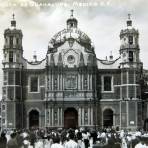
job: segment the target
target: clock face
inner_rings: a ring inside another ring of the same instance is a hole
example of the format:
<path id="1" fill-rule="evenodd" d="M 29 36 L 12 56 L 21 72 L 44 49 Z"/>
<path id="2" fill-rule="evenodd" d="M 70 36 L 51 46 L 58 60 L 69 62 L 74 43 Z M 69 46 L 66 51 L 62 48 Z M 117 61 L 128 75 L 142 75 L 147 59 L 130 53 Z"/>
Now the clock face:
<path id="1" fill-rule="evenodd" d="M 73 55 L 69 55 L 67 58 L 67 60 L 69 64 L 73 64 L 75 61 L 75 57 Z"/>

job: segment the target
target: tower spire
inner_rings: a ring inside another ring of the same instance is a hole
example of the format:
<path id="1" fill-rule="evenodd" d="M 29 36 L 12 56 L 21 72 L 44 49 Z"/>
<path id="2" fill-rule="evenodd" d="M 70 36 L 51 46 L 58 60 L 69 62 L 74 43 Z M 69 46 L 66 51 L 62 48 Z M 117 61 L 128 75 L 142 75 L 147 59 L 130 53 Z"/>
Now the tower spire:
<path id="1" fill-rule="evenodd" d="M 112 50 L 110 53 L 109 59 L 110 57 L 110 60 L 113 60 Z"/>
<path id="2" fill-rule="evenodd" d="M 73 17 L 74 10 L 72 8 L 71 13 L 71 17 Z"/>
<path id="3" fill-rule="evenodd" d="M 131 14 L 129 12 L 128 16 L 127 25 L 127 27 L 132 26 Z"/>
<path id="4" fill-rule="evenodd" d="M 73 9 L 69 11 L 71 11 L 71 13 L 70 17 L 67 21 L 67 27 L 68 29 L 73 28 L 77 28 L 77 26 L 78 22 L 76 18 L 73 17 L 74 10 Z"/>
<path id="5" fill-rule="evenodd" d="M 128 17 L 129 21 L 131 18 L 131 14 L 129 12 Z"/>
<path id="6" fill-rule="evenodd" d="M 15 17 L 15 14 L 14 13 L 12 15 L 14 21 Z"/>
<path id="7" fill-rule="evenodd" d="M 33 56 L 34 62 L 37 62 L 37 58 L 36 51 L 34 51 L 34 55 Z"/>
<path id="8" fill-rule="evenodd" d="M 15 14 L 13 12 L 12 16 L 11 25 L 11 27 L 16 27 L 16 25 Z"/>

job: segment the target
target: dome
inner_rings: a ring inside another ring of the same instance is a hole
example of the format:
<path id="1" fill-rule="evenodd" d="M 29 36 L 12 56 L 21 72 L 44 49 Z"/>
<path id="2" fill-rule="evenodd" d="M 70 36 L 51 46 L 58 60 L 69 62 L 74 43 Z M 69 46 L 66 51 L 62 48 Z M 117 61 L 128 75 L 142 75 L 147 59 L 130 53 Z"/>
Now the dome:
<path id="1" fill-rule="evenodd" d="M 70 38 L 72 38 L 79 42 L 89 44 L 91 44 L 91 39 L 83 32 L 79 29 L 77 28 L 73 28 L 69 29 L 63 29 L 63 30 L 59 32 L 54 35 L 50 42 L 53 46 L 56 44 L 64 42 Z"/>
<path id="2" fill-rule="evenodd" d="M 74 27 L 72 25 L 75 25 L 76 28 L 78 23 L 78 22 L 76 18 L 72 17 L 73 18 L 69 18 L 67 21 L 67 24 L 73 23 L 75 23 L 70 25 L 72 26 L 70 27 Z"/>
<path id="3" fill-rule="evenodd" d="M 72 14 L 71 14 L 70 18 L 67 19 L 67 28 L 62 30 L 63 31 L 60 31 L 53 36 L 49 43 L 49 46 L 53 48 L 55 46 L 59 46 L 65 42 L 65 41 L 70 39 L 71 38 L 75 39 L 75 40 L 81 44 L 90 48 L 91 46 L 91 39 L 87 36 L 89 35 L 87 35 L 79 29 L 78 29 L 77 25 L 78 23 L 77 19 L 73 17 L 73 10 L 71 10 Z"/>

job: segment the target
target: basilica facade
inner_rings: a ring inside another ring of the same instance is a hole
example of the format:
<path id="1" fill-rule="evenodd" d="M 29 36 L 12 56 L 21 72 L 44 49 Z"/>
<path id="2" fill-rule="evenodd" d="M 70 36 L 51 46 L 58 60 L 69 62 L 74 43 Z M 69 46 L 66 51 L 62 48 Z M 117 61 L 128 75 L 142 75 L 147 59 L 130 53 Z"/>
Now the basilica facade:
<path id="1" fill-rule="evenodd" d="M 2 113 L 2 128 L 29 128 L 33 127 L 64 128 L 93 128 L 112 127 L 122 129 L 135 129 L 144 125 L 143 109 L 144 109 L 143 101 L 141 93 L 141 80 L 143 76 L 143 65 L 139 57 L 140 51 L 139 42 L 139 31 L 132 27 L 132 20 L 128 17 L 126 29 L 120 31 L 120 38 L 121 44 L 119 48 L 119 58 L 114 59 L 112 55 L 107 59 L 102 60 L 96 57 L 95 51 L 94 47 L 90 38 L 78 28 L 78 20 L 73 15 L 73 10 L 66 22 L 66 28 L 54 35 L 49 42 L 48 45 L 46 57 L 39 62 L 34 54 L 34 61 L 30 62 L 23 57 L 23 46 L 22 44 L 23 34 L 21 30 L 17 29 L 15 18 L 11 22 L 11 27 L 4 31 L 3 62 L 3 96 L 1 105 Z"/>

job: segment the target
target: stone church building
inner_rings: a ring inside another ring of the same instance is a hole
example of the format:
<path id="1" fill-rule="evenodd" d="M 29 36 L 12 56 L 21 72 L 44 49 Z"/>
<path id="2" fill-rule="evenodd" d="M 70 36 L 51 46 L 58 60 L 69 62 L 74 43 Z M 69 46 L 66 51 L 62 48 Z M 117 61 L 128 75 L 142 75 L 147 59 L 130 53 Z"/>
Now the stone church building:
<path id="1" fill-rule="evenodd" d="M 62 128 L 77 128 L 81 127 L 85 128 L 100 128 L 104 127 L 125 128 L 135 129 L 144 125 L 144 105 L 142 97 L 141 84 L 142 86 L 141 80 L 143 76 L 143 65 L 139 57 L 140 51 L 139 42 L 139 31 L 132 27 L 132 21 L 129 16 L 127 23 L 127 27 L 120 32 L 120 38 L 121 44 L 119 48 L 119 58 L 114 59 L 112 55 L 107 59 L 103 60 L 96 57 L 95 51 L 94 47 L 90 38 L 83 32 L 79 29 L 78 20 L 73 15 L 73 10 L 71 16 L 67 19 L 65 29 L 64 29 L 53 36 L 47 46 L 47 52 L 46 57 L 39 62 L 34 54 L 34 61 L 30 62 L 23 57 L 23 46 L 22 44 L 23 34 L 21 30 L 17 29 L 14 17 L 11 22 L 11 27 L 4 31 L 3 62 L 3 95 L 1 108 L 2 110 L 2 128 L 19 128 L 42 127 L 46 127 L 53 128 L 57 127 Z"/>

